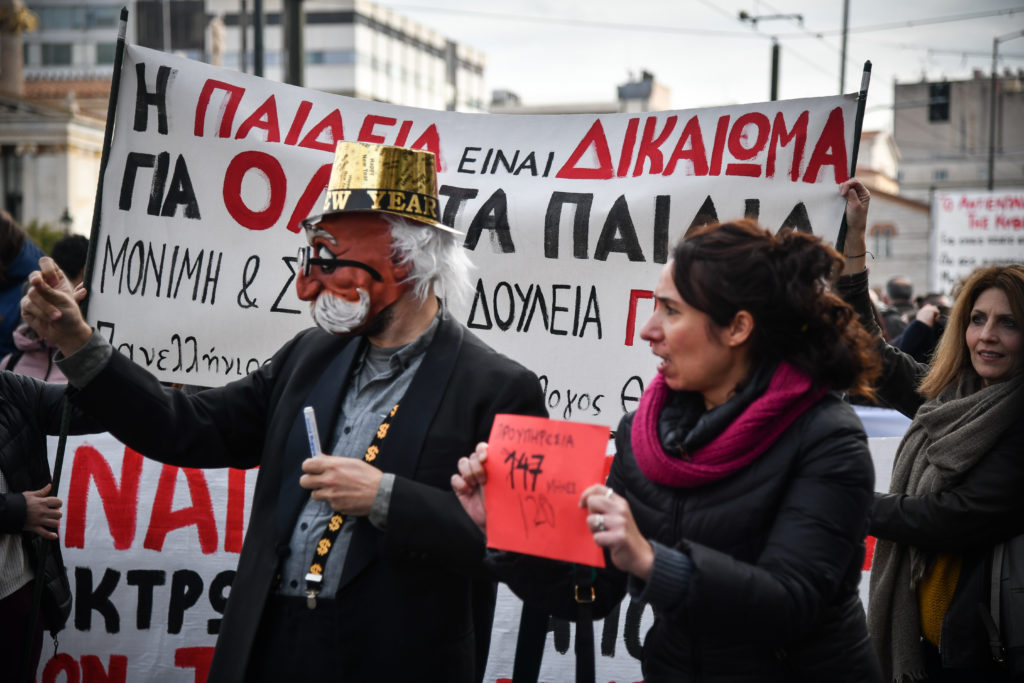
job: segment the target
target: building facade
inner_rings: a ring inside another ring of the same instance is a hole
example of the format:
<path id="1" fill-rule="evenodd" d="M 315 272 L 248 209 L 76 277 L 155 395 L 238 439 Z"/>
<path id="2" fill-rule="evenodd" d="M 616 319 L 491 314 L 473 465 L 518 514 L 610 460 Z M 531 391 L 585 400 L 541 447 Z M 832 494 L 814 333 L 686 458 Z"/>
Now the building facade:
<path id="1" fill-rule="evenodd" d="M 304 15 L 304 86 L 328 92 L 408 106 L 478 112 L 486 111 L 483 53 L 447 39 L 440 33 L 367 0 L 307 0 L 301 4 Z M 236 0 L 130 0 L 116 3 L 105 0 L 37 0 L 30 7 L 39 18 L 39 30 L 25 34 L 25 74 L 30 93 L 34 82 L 77 81 L 111 78 L 118 18 L 122 4 L 129 9 L 127 42 L 255 73 L 252 3 Z M 263 75 L 273 80 L 284 80 L 284 47 L 282 0 L 264 0 Z"/>
<path id="2" fill-rule="evenodd" d="M 90 233 L 121 6 L 128 8 L 127 42 L 254 73 L 252 0 L 224 0 L 31 0 L 27 7 L 22 0 L 0 0 L 0 10 L 8 6 L 26 21 L 0 23 L 0 74 L 0 200 L 21 223 L 36 220 L 58 228 L 69 223 L 73 232 Z M 430 109 L 484 112 L 486 107 L 483 54 L 367 0 L 304 0 L 304 86 L 332 93 Z M 264 0 L 263 76 L 283 80 L 282 0 Z"/>
<path id="3" fill-rule="evenodd" d="M 905 196 L 897 179 L 901 162 L 900 150 L 892 134 L 883 130 L 864 130 L 860 136 L 860 145 L 857 157 L 857 177 L 863 181 L 871 193 L 871 209 L 867 217 L 867 265 L 871 272 L 871 288 L 884 288 L 887 281 L 898 274 L 910 279 L 916 294 L 923 294 L 929 290 L 929 267 L 931 248 L 931 208 L 927 202 Z"/>
<path id="4" fill-rule="evenodd" d="M 868 259 L 872 287 L 882 288 L 887 280 L 897 275 L 908 277 L 914 285 L 915 293 L 922 294 L 929 290 L 930 236 L 930 205 L 926 202 L 905 195 L 897 178 L 901 164 L 901 151 L 888 131 L 862 131 L 860 142 L 856 174 L 871 191 L 871 205 L 868 220 L 867 248 L 871 255 Z"/>
<path id="5" fill-rule="evenodd" d="M 25 60 L 35 57 L 42 58 L 41 45 L 32 45 L 25 37 L 38 31 L 41 23 L 39 15 L 29 9 L 22 0 L 0 0 L 0 140 L 0 206 L 8 211 L 22 224 L 35 222 L 70 232 L 89 234 L 95 199 L 105 120 L 82 111 L 73 92 L 63 91 L 49 102 L 33 100 L 27 91 L 24 75 Z M 55 57 L 47 44 L 46 59 Z M 58 22 L 60 32 L 71 31 Z"/>
<path id="6" fill-rule="evenodd" d="M 990 151 L 994 160 L 993 187 L 1000 188 L 1024 186 L 1024 71 L 1002 73 L 996 80 L 994 136 L 989 137 L 993 118 L 991 75 L 978 71 L 971 80 L 938 82 L 898 83 L 894 86 L 894 137 L 901 153 L 899 182 L 902 194 L 928 202 L 932 189 L 987 189 L 989 180 L 988 173 Z"/>
<path id="7" fill-rule="evenodd" d="M 364 0 L 305 0 L 302 4 L 304 12 L 304 86 L 353 97 L 431 109 L 483 112 L 486 106 L 484 77 L 485 59 L 481 52 L 447 39 L 442 34 L 383 7 Z M 246 5 L 233 0 L 207 0 L 207 12 L 220 18 L 225 26 L 223 65 L 252 72 L 253 16 L 239 10 Z M 283 81 L 283 17 L 281 0 L 265 0 L 264 76 Z"/>
<path id="8" fill-rule="evenodd" d="M 924 202 L 897 195 L 878 188 L 873 188 L 868 223 L 867 248 L 871 255 L 867 258 L 872 288 L 882 288 L 889 279 L 896 276 L 905 276 L 913 283 L 915 296 L 930 291 L 929 274 L 931 249 L 930 238 L 930 206 Z"/>
<path id="9" fill-rule="evenodd" d="M 61 107 L 52 107 L 0 94 L 0 195 L 3 207 L 23 225 L 35 221 L 70 232 L 89 235 L 91 228 L 104 132 L 104 121 L 81 113 L 72 101 Z"/>
<path id="10" fill-rule="evenodd" d="M 617 87 L 617 99 L 597 102 L 532 104 L 523 104 L 519 96 L 512 91 L 501 89 L 493 91 L 489 108 L 490 113 L 499 114 L 569 114 L 588 113 L 601 114 L 626 112 L 631 113 L 668 110 L 671 105 L 670 89 L 657 81 L 653 73 L 645 70 L 639 76 Z"/>

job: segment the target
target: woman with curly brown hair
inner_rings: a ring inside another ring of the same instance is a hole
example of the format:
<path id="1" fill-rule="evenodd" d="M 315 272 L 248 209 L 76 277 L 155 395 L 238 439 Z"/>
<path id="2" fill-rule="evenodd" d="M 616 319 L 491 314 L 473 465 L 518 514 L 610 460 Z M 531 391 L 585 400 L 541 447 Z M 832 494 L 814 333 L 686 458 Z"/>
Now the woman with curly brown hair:
<path id="1" fill-rule="evenodd" d="M 869 602 L 869 626 L 888 680 L 975 682 L 1019 680 L 1024 674 L 1024 661 L 999 662 L 1003 653 L 993 653 L 987 619 L 993 547 L 1024 532 L 1024 331 L 1024 264 L 978 268 L 964 281 L 929 367 L 885 343 L 868 307 L 864 224 L 856 224 L 847 232 L 845 271 L 838 288 L 856 308 L 866 328 L 875 335 L 885 367 L 876 391 L 882 401 L 913 419 L 897 451 L 888 494 L 876 494 L 870 532 L 877 537 Z M 841 191 L 866 210 L 871 195 L 854 179 L 841 186 Z"/>
<path id="2" fill-rule="evenodd" d="M 654 608 L 655 620 L 644 642 L 642 665 L 646 681 L 777 682 L 870 682 L 880 680 L 858 592 L 875 473 L 861 423 L 840 392 L 868 393 L 878 365 L 869 338 L 857 322 L 851 308 L 827 290 L 828 279 L 841 262 L 839 255 L 816 238 L 792 231 L 776 236 L 747 220 L 699 228 L 678 243 L 655 288 L 656 310 L 641 332 L 661 362 L 635 413 L 624 416 L 616 433 L 616 453 L 607 483 L 590 486 L 580 497 L 594 541 L 607 551 L 608 567 L 596 574 L 594 611 L 598 616 L 615 606 L 627 590 Z M 493 558 L 494 571 L 525 601 L 566 619 L 576 616 L 566 565 L 502 552 Z M 472 517 L 487 531 L 481 503 L 486 443 L 461 462 L 451 484 Z"/>

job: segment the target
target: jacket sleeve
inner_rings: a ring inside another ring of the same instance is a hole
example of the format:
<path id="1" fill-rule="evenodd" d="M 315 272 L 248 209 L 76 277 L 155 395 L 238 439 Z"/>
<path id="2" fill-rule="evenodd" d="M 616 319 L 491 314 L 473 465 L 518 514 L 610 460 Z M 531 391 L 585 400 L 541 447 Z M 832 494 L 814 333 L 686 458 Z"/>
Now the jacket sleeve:
<path id="1" fill-rule="evenodd" d="M 82 387 L 69 392 L 72 401 L 125 444 L 149 458 L 177 466 L 201 468 L 222 467 L 250 468 L 259 465 L 268 413 L 268 397 L 277 371 L 289 349 L 294 346 L 290 343 L 275 355 L 272 361 L 249 375 L 224 386 L 192 394 L 164 386 L 151 374 L 120 353 L 113 353 L 97 375 Z"/>
<path id="2" fill-rule="evenodd" d="M 873 535 L 897 542 L 916 546 L 924 550 L 944 552 L 963 552 L 973 548 L 990 546 L 1024 532 L 1024 465 L 1021 447 L 1024 442 L 1024 423 L 1013 426 L 983 458 L 952 486 L 939 492 L 916 496 L 900 494 L 875 494 L 870 531 Z"/>
<path id="3" fill-rule="evenodd" d="M 937 345 L 937 336 L 934 328 L 918 320 L 912 320 L 902 335 L 897 339 L 893 340 L 893 345 L 914 358 L 918 363 L 926 363 Z"/>
<path id="4" fill-rule="evenodd" d="M 11 534 L 16 533 L 20 533 L 23 529 L 27 515 L 27 511 L 25 498 L 22 493 L 10 492 L 8 493 L 0 494 L 0 533 Z"/>
<path id="5" fill-rule="evenodd" d="M 468 455 L 477 442 L 486 441 L 495 415 L 505 413 L 545 417 L 544 399 L 537 376 L 517 365 L 518 371 L 487 386 L 494 386 L 493 394 L 486 394 L 487 402 L 475 427 L 465 426 L 470 440 L 457 442 L 470 444 L 466 452 L 450 453 L 451 470 L 445 473 L 445 488 L 406 477 L 396 477 L 387 514 L 387 531 L 384 535 L 387 550 L 416 560 L 439 563 L 475 576 L 486 574 L 481 564 L 486 546 L 485 536 L 466 513 L 447 483 L 447 478 L 456 472 L 457 459 Z"/>
<path id="6" fill-rule="evenodd" d="M 21 533 L 28 515 L 24 492 L 41 488 L 50 480 L 46 451 L 45 434 L 58 434 L 64 386 L 47 383 L 32 377 L 5 371 L 0 374 L 0 400 L 4 405 L 3 421 L 8 429 L 4 433 L 8 441 L 3 444 L 4 474 L 8 492 L 0 495 L 0 533 Z"/>
<path id="7" fill-rule="evenodd" d="M 67 388 L 66 385 L 60 385 L 25 376 L 18 375 L 19 379 L 23 382 L 26 395 L 34 396 L 34 414 L 29 417 L 39 422 L 42 433 L 50 435 L 60 435 Z M 77 406 L 71 403 L 69 434 L 93 434 L 105 431 L 97 422 L 88 416 Z"/>
<path id="8" fill-rule="evenodd" d="M 852 578 L 850 567 L 862 551 L 874 481 L 872 462 L 863 431 L 856 428 L 852 414 L 849 420 L 813 442 L 800 443 L 801 455 L 795 459 L 790 482 L 781 499 L 762 552 L 755 562 L 744 562 L 725 552 L 684 540 L 681 546 L 693 561 L 693 573 L 687 599 L 666 617 L 685 621 L 694 632 L 714 632 L 717 636 L 769 643 L 788 643 L 810 630 L 847 582 L 856 583 L 860 577 L 859 565 Z M 806 415 L 789 429 L 797 429 L 801 421 L 830 419 L 828 414 Z M 802 432 L 796 438 L 801 441 L 812 438 Z"/>
<path id="9" fill-rule="evenodd" d="M 876 347 L 881 357 L 883 368 L 882 374 L 874 386 L 878 397 L 884 406 L 897 410 L 908 417 L 913 418 L 923 401 L 923 397 L 917 393 L 917 389 L 928 370 L 928 365 L 918 362 L 911 356 L 886 343 L 874 314 L 874 309 L 868 294 L 868 271 L 841 276 L 838 281 L 836 289 L 840 296 L 853 307 L 863 327 L 877 340 Z"/>

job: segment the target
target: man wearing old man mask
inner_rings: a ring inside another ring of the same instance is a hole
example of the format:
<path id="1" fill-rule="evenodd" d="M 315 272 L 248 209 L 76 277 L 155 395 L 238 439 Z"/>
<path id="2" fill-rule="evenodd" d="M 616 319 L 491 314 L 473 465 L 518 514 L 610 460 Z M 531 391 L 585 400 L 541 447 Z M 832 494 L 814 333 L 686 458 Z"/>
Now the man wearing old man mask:
<path id="1" fill-rule="evenodd" d="M 481 680 L 484 671 L 495 591 L 481 568 L 485 539 L 450 492 L 449 479 L 458 459 L 487 438 L 495 413 L 546 414 L 537 376 L 486 346 L 452 317 L 444 303 L 469 293 L 468 260 L 455 231 L 439 223 L 434 155 L 424 152 L 342 141 L 338 146 L 323 215 L 304 221 L 306 244 L 298 253 L 297 293 L 309 303 L 317 327 L 303 331 L 281 348 L 271 362 L 240 381 L 189 396 L 160 386 L 156 379 L 117 352 L 81 318 L 73 290 L 51 260 L 43 259 L 22 306 L 25 318 L 62 350 L 60 365 L 76 390 L 73 399 L 127 445 L 160 462 L 192 467 L 260 467 L 247 532 L 210 669 L 209 681 L 362 680 Z M 322 453 L 310 458 L 311 433 L 319 434 Z M 312 407 L 309 429 L 303 419 L 306 407 Z"/>

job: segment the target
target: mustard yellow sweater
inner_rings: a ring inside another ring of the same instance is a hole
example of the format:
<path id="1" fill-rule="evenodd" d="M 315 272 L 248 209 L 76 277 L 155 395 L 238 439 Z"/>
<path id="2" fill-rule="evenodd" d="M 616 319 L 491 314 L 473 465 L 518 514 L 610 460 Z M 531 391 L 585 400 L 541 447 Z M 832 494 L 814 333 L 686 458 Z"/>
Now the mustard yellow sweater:
<path id="1" fill-rule="evenodd" d="M 917 590 L 922 635 L 934 645 L 939 646 L 942 622 L 954 594 L 962 564 L 962 554 L 941 554 L 919 584 Z"/>

